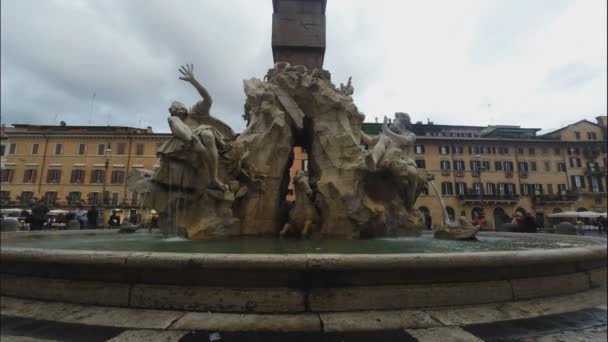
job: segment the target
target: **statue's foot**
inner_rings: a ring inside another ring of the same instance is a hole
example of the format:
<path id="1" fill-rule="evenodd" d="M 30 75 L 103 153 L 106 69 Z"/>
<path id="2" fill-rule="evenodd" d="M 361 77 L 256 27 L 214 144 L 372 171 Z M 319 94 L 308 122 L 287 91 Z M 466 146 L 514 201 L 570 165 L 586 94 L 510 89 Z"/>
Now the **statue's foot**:
<path id="1" fill-rule="evenodd" d="M 228 186 L 220 181 L 220 180 L 216 178 L 217 179 L 212 179 L 209 185 L 209 188 L 216 189 L 218 189 L 225 192 L 226 191 L 228 190 Z"/>

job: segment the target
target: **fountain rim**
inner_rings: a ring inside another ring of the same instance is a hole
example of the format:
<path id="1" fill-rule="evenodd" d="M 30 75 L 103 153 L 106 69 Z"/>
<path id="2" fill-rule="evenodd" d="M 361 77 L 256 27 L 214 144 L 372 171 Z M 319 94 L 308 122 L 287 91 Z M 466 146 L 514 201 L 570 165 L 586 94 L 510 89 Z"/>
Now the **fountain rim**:
<path id="1" fill-rule="evenodd" d="M 413 269 L 477 268 L 507 266 L 511 267 L 577 261 L 604 259 L 608 256 L 607 242 L 603 239 L 590 237 L 535 233 L 482 232 L 479 236 L 523 237 L 527 236 L 554 240 L 591 242 L 588 246 L 510 251 L 455 252 L 437 253 L 365 254 L 253 254 L 148 252 L 69 250 L 60 249 L 24 248 L 1 246 L 0 255 L 1 262 L 34 262 L 40 264 L 66 264 L 100 266 L 117 266 L 125 268 L 170 269 L 257 269 L 326 270 Z M 2 240 L 19 239 L 34 235 L 64 235 L 117 234 L 117 230 L 79 230 L 81 231 L 10 233 L 1 233 Z"/>

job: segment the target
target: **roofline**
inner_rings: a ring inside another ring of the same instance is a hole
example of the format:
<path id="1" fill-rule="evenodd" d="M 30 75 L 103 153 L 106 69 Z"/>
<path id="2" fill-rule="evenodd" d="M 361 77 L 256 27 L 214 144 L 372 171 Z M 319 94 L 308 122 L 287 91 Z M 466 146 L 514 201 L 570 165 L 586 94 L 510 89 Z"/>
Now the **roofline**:
<path id="1" fill-rule="evenodd" d="M 586 119 L 583 119 L 568 125 L 564 127 L 558 129 L 541 135 L 541 136 L 545 136 L 551 134 L 559 132 L 565 129 L 583 122 L 586 122 L 595 126 L 602 128 L 599 125 Z"/>

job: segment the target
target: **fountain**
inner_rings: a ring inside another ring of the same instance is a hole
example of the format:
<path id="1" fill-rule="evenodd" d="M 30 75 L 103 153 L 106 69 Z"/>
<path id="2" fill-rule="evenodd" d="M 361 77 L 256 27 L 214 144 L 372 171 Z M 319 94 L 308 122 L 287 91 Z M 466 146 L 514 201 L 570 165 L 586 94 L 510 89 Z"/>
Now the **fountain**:
<path id="1" fill-rule="evenodd" d="M 182 66 L 180 79 L 191 84 L 203 99 L 190 109 L 176 101 L 170 107 L 169 125 L 174 136 L 158 149 L 161 165 L 157 171 L 137 170 L 129 174 L 128 186 L 141 195 L 141 205 L 158 210 L 162 234 L 138 232 L 118 235 L 115 231 L 85 231 L 2 233 L 0 293 L 5 296 L 85 304 L 145 309 L 247 313 L 282 313 L 299 320 L 309 314 L 371 310 L 395 310 L 508 302 L 582 292 L 606 284 L 606 241 L 582 237 L 539 234 L 478 233 L 479 241 L 444 241 L 423 233 L 423 216 L 413 205 L 431 177 L 403 153 L 417 138 L 408 129 L 410 118 L 406 113 L 396 113 L 391 123 L 385 118 L 380 136 L 369 137 L 360 130 L 364 117 L 352 101 L 352 80 L 336 88 L 328 71 L 322 68 L 324 36 L 322 45 L 306 50 L 290 47 L 283 38 L 273 35 L 276 62 L 263 79 L 244 80 L 246 129 L 238 136 L 226 124 L 210 115 L 212 96 L 196 78 L 194 65 Z M 290 214 L 283 211 L 293 147 L 304 146 L 309 153 L 309 171 L 296 175 L 297 200 Z M 472 236 L 478 231 L 452 222 L 444 211 L 445 229 L 435 233 L 440 238 L 460 238 L 458 228 Z M 287 13 L 281 12 L 281 1 L 274 1 L 278 28 Z M 324 29 L 324 1 L 306 1 L 301 4 L 321 9 Z M 276 239 L 280 236 L 297 236 L 311 239 Z M 177 236 L 187 239 L 164 239 Z"/>

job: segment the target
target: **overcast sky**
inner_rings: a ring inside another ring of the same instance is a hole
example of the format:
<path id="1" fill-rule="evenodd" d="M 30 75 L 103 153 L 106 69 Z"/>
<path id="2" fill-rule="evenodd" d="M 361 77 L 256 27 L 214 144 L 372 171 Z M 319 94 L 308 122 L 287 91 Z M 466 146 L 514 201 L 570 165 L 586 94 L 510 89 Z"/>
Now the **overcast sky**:
<path id="1" fill-rule="evenodd" d="M 369 121 L 400 111 L 410 113 L 414 121 L 470 125 L 508 124 L 551 129 L 586 118 L 591 120 L 607 112 L 607 0 L 407 0 L 327 0 L 327 45 L 324 67 L 331 72 L 334 83 L 344 82 L 352 74 L 355 90 L 354 101 Z M 199 98 L 189 84 L 179 80 L 177 69 L 181 63 L 194 63 L 196 76 L 209 90 L 214 100 L 212 113 L 240 132 L 245 127 L 241 117 L 244 101 L 242 79 L 261 78 L 272 65 L 271 40 L 272 0 L 1 0 L 1 111 L 3 123 L 57 124 L 62 120 L 72 125 L 106 125 L 151 126 L 158 132 L 167 132 L 167 109 L 172 101 L 178 100 L 191 107 Z"/>

